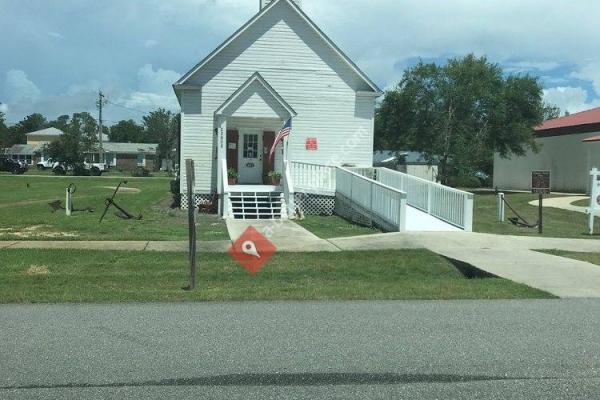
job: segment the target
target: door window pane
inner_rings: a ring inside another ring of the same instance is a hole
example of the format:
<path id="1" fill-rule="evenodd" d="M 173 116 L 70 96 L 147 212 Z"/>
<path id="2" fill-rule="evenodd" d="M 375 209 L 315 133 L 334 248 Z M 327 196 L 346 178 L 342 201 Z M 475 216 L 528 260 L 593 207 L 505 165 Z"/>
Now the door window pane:
<path id="1" fill-rule="evenodd" d="M 243 149 L 243 157 L 253 159 L 258 158 L 258 135 L 254 134 L 244 134 Z"/>

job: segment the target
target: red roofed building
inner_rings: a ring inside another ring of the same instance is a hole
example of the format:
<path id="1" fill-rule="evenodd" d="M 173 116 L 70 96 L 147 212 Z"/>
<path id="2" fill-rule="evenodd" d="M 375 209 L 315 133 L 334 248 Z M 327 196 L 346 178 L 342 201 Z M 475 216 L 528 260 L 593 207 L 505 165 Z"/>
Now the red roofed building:
<path id="1" fill-rule="evenodd" d="M 588 192 L 590 183 L 589 171 L 595 167 L 600 169 L 600 107 L 593 109 L 549 120 L 534 129 L 534 135 L 541 149 L 539 153 L 528 152 L 525 156 L 505 159 L 496 154 L 494 160 L 494 185 L 503 190 L 530 190 L 531 170 L 551 170 L 551 183 L 553 191 L 576 192 Z"/>

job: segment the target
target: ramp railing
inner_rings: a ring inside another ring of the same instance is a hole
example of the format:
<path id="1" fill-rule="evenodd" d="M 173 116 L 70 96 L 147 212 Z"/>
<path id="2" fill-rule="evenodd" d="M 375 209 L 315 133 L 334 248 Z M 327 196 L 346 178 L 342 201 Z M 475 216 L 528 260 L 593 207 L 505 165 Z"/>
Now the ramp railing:
<path id="1" fill-rule="evenodd" d="M 297 191 L 301 191 L 312 192 L 318 194 L 331 194 L 335 193 L 336 187 L 336 175 L 334 166 L 321 165 L 301 162 L 289 162 L 290 166 L 291 178 Z"/>
<path id="2" fill-rule="evenodd" d="M 390 230 L 401 231 L 406 231 L 406 214 L 407 194 L 395 188 L 386 185 L 364 176 L 358 173 L 342 167 L 337 167 L 335 171 L 336 173 L 336 197 L 343 201 L 350 202 L 349 206 L 358 208 L 357 212 L 365 213 L 382 225 L 388 226 Z M 342 210 L 346 212 L 349 210 Z"/>
<path id="3" fill-rule="evenodd" d="M 375 180 L 388 186 L 399 190 L 407 194 L 407 201 L 409 205 L 442 220 L 469 232 L 472 231 L 473 213 L 473 194 L 403 173 L 385 168 L 373 168 L 367 173 Z M 360 174 L 366 174 L 365 169 L 363 167 Z"/>

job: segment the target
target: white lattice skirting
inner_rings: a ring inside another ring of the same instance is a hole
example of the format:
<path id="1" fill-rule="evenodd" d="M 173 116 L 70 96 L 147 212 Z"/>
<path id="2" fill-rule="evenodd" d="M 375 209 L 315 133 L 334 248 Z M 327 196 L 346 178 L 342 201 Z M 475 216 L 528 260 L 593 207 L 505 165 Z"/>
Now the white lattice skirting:
<path id="1" fill-rule="evenodd" d="M 201 204 L 205 204 L 210 202 L 213 196 L 212 194 L 195 194 L 195 206 L 199 206 Z M 186 194 L 181 194 L 181 209 L 187 210 L 188 206 L 188 195 Z"/>
<path id="2" fill-rule="evenodd" d="M 333 215 L 335 206 L 335 197 L 331 196 L 303 193 L 295 193 L 295 203 L 297 208 L 307 215 L 325 215 L 329 216 Z"/>
<path id="3" fill-rule="evenodd" d="M 295 193 L 295 203 L 297 208 L 301 210 L 306 215 L 326 215 L 328 216 L 333 215 L 335 206 L 335 196 L 330 196 L 313 194 L 299 193 Z M 209 194 L 195 194 L 195 206 L 209 202 L 212 198 L 213 195 Z M 188 198 L 187 194 L 181 194 L 181 209 L 187 210 Z"/>

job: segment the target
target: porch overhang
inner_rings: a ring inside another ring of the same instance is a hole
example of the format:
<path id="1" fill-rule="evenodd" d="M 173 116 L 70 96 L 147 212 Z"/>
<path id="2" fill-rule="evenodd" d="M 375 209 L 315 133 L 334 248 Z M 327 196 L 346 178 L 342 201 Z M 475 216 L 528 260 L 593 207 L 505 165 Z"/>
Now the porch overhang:
<path id="1" fill-rule="evenodd" d="M 286 119 L 298 115 L 295 111 L 273 87 L 257 72 L 256 72 L 229 97 L 215 112 L 215 116 L 221 116 L 230 117 L 235 116 L 256 118 L 260 117 Z"/>

